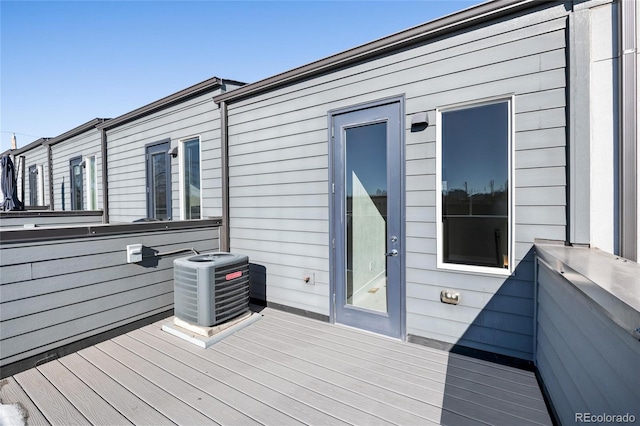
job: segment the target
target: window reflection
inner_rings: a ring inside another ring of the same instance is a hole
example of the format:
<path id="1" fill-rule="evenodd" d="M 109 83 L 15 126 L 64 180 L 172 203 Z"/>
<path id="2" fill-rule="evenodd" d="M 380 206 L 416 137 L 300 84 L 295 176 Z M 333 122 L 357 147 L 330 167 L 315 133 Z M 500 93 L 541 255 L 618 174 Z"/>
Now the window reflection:
<path id="1" fill-rule="evenodd" d="M 509 248 L 508 208 L 509 204 L 509 178 L 508 163 L 509 141 L 509 102 L 501 102 L 442 113 L 442 213 L 443 235 L 443 262 L 450 263 L 507 268 Z"/>
<path id="2" fill-rule="evenodd" d="M 162 153 L 152 155 L 152 161 L 153 197 L 153 208 L 154 218 L 165 220 L 168 218 L 167 205 L 167 185 L 166 162 L 166 156 L 163 151 Z"/>
<path id="3" fill-rule="evenodd" d="M 184 142 L 184 180 L 183 184 L 185 219 L 198 219 L 201 217 L 200 188 L 200 154 L 199 139 L 193 139 L 188 141 Z"/>
<path id="4" fill-rule="evenodd" d="M 83 194 L 84 190 L 83 187 L 84 185 L 83 168 L 81 164 L 82 158 L 79 157 L 74 159 L 70 160 L 71 172 L 71 210 L 83 210 Z"/>
<path id="5" fill-rule="evenodd" d="M 37 172 L 37 168 L 34 164 L 33 166 L 29 167 L 28 177 L 29 185 L 29 206 L 38 206 L 37 193 L 37 179 L 38 177 Z"/>
<path id="6" fill-rule="evenodd" d="M 347 304 L 378 311 L 387 312 L 386 278 L 387 274 L 385 253 L 386 249 L 387 221 L 387 123 L 377 123 L 346 129 L 345 141 L 346 221 L 346 263 L 347 267 L 346 290 Z"/>

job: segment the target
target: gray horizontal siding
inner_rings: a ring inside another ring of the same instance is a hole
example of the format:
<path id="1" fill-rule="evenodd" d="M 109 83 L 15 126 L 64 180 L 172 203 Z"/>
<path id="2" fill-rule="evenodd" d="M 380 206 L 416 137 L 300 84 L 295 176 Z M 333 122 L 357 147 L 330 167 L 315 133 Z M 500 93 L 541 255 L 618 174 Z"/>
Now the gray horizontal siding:
<path id="1" fill-rule="evenodd" d="M 142 229 L 138 232 L 119 235 L 97 236 L 24 243 L 3 243 L 0 247 L 1 280 L 0 285 L 0 364 L 6 365 L 120 326 L 173 308 L 173 259 L 186 253 L 158 258 L 157 262 L 126 264 L 126 245 L 137 243 L 161 252 L 193 247 L 199 251 L 213 251 L 219 248 L 217 226 L 204 226 L 196 229 L 174 229 L 149 232 Z"/>
<path id="2" fill-rule="evenodd" d="M 103 208 L 102 203 L 103 186 L 102 181 L 101 132 L 96 129 L 92 129 L 72 138 L 58 143 L 52 146 L 52 168 L 53 178 L 54 210 L 62 210 L 63 204 L 63 194 L 62 187 L 64 181 L 64 202 L 65 210 L 71 210 L 71 181 L 70 160 L 79 157 L 86 158 L 96 156 L 97 205 L 99 210 Z M 86 211 L 88 204 L 88 192 L 86 186 L 86 175 L 87 169 L 85 168 L 83 174 L 84 196 L 83 205 Z"/>
<path id="3" fill-rule="evenodd" d="M 214 91 L 176 105 L 142 118 L 107 131 L 110 217 L 111 222 L 129 222 L 147 216 L 145 145 L 170 139 L 171 148 L 177 147 L 180 140 L 192 137 L 199 136 L 201 145 L 201 175 L 202 217 L 215 217 L 221 215 L 220 130 L 220 115 L 218 109 L 211 97 L 221 92 Z M 181 216 L 179 166 L 182 160 L 179 156 L 171 159 L 171 178 L 172 216 L 175 221 Z"/>
<path id="4" fill-rule="evenodd" d="M 558 5 L 467 31 L 231 104 L 229 108 L 231 241 L 232 250 L 250 253 L 253 262 L 265 265 L 267 273 L 267 300 L 324 314 L 329 314 L 329 260 L 327 111 L 400 94 L 405 94 L 406 194 L 407 333 L 531 359 L 533 342 L 532 259 L 528 255 L 535 237 L 565 237 L 565 183 L 565 41 L 566 9 Z M 430 122 L 435 123 L 434 109 L 447 105 L 509 94 L 515 94 L 515 255 L 516 273 L 509 279 L 436 270 L 435 161 L 436 128 L 433 124 L 421 132 L 409 132 L 412 113 L 429 110 Z M 438 297 L 443 287 L 461 290 L 463 300 L 459 306 L 442 306 Z M 304 270 L 316 270 L 316 288 L 309 288 L 300 278 Z"/>
<path id="5" fill-rule="evenodd" d="M 576 422 L 575 413 L 623 415 L 628 413 L 640 418 L 640 343 L 608 317 L 602 314 L 600 308 L 560 274 L 540 262 L 538 272 L 538 307 L 536 364 L 545 387 L 562 424 L 572 424 Z"/>
<path id="6" fill-rule="evenodd" d="M 535 238 L 564 239 L 566 221 L 565 214 L 564 105 L 564 52 L 539 54 L 553 60 L 554 69 L 515 77 L 509 77 L 474 86 L 451 90 L 407 100 L 407 109 L 418 111 L 505 93 L 515 93 L 515 203 L 515 272 L 509 279 L 441 271 L 430 273 L 436 268 L 435 173 L 436 129 L 407 134 L 407 251 L 407 327 L 409 333 L 526 359 L 532 359 L 533 328 L 532 289 L 533 270 L 530 256 L 526 257 Z M 444 289 L 460 290 L 461 302 L 459 306 L 443 305 L 439 299 L 439 292 Z M 551 48 L 564 46 L 563 31 L 558 28 L 553 37 L 531 37 Z M 547 25 L 564 25 L 564 19 L 557 19 Z M 442 90 L 438 84 L 434 90 Z"/>
<path id="7" fill-rule="evenodd" d="M 329 251 L 327 111 L 404 92 L 406 100 L 406 131 L 407 333 L 458 343 L 528 359 L 532 358 L 532 259 L 526 257 L 535 237 L 564 235 L 565 57 L 565 9 L 557 6 L 439 40 L 233 104 L 229 108 L 231 211 L 231 249 L 253 253 L 252 260 L 267 267 L 267 300 L 327 314 L 329 309 L 328 264 Z M 411 114 L 451 104 L 511 93 L 516 94 L 515 107 L 516 262 L 520 262 L 515 276 L 506 282 L 504 278 L 436 271 L 435 208 L 435 125 L 417 133 L 409 133 Z M 439 301 L 439 291 L 445 287 L 463 290 L 461 306 L 444 306 Z M 317 270 L 316 281 L 324 286 L 320 293 L 299 280 L 304 269 Z"/>

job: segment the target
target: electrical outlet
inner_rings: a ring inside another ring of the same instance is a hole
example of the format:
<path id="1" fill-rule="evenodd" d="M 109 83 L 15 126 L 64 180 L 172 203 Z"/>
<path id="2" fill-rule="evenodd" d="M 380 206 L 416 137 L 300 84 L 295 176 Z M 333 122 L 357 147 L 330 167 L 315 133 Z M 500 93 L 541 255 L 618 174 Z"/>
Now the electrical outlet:
<path id="1" fill-rule="evenodd" d="M 440 296 L 441 302 L 444 303 L 456 305 L 460 303 L 460 296 L 459 292 L 456 292 L 452 290 L 442 290 Z"/>

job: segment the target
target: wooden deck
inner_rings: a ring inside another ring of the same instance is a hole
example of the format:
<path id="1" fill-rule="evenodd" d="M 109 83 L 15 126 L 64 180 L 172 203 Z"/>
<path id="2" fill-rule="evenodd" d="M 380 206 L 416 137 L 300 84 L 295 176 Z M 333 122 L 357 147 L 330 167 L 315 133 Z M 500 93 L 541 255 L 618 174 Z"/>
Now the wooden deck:
<path id="1" fill-rule="evenodd" d="M 28 424 L 78 424 L 113 425 L 126 424 L 241 425 L 260 424 L 276 426 L 298 424 L 324 425 L 351 424 L 357 425 L 492 424 L 515 425 L 552 424 L 533 373 L 407 343 L 270 309 L 264 309 L 260 320 L 207 349 L 202 349 L 162 331 L 158 322 L 6 379 L 0 389 L 3 404 L 20 403 L 28 413 Z"/>

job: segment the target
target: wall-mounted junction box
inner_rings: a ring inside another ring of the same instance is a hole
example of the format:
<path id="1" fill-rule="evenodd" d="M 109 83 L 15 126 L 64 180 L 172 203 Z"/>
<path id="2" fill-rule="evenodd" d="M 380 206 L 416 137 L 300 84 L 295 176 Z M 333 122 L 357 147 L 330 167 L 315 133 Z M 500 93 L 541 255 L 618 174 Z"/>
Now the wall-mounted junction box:
<path id="1" fill-rule="evenodd" d="M 452 304 L 455 305 L 459 304 L 460 300 L 460 296 L 459 292 L 456 292 L 452 290 L 442 290 L 440 294 L 440 299 L 442 303 Z"/>
<path id="2" fill-rule="evenodd" d="M 142 254 L 142 244 L 132 244 L 126 246 L 127 258 L 127 263 L 136 263 L 141 262 L 143 257 Z"/>
<path id="3" fill-rule="evenodd" d="M 315 273 L 310 271 L 306 271 L 306 269 L 303 274 L 303 280 L 306 284 L 315 285 Z"/>

